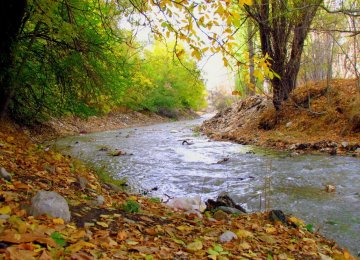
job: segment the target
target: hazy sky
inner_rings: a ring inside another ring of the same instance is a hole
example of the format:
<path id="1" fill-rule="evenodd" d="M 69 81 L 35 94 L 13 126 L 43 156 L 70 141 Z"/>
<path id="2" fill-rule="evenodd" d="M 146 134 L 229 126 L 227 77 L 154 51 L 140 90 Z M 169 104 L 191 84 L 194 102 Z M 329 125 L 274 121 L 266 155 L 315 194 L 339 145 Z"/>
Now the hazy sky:
<path id="1" fill-rule="evenodd" d="M 223 64 L 222 55 L 218 53 L 210 57 L 210 54 L 202 59 L 198 64 L 199 67 L 202 71 L 203 78 L 206 80 L 206 87 L 209 91 L 217 88 L 226 89 L 230 91 L 233 89 L 234 83 L 233 77 L 231 72 L 226 68 L 225 68 Z M 149 28 L 143 28 L 137 32 L 137 39 L 140 41 L 145 42 L 150 45 L 152 40 L 151 37 L 151 32 Z"/>

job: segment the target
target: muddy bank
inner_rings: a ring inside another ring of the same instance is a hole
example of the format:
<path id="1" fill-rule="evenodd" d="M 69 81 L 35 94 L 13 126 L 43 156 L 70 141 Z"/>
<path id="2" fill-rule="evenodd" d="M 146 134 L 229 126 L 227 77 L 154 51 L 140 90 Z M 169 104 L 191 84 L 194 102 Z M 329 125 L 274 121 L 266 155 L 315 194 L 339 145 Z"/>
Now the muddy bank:
<path id="1" fill-rule="evenodd" d="M 334 80 L 328 85 L 324 82 L 317 82 L 301 86 L 296 90 L 288 101 L 284 103 L 280 111 L 276 112 L 273 107 L 270 97 L 257 95 L 241 100 L 225 110 L 220 112 L 210 120 L 205 121 L 201 127 L 201 131 L 215 140 L 229 140 L 244 144 L 252 144 L 284 150 L 289 150 L 298 153 L 327 153 L 332 155 L 341 154 L 360 156 L 360 94 L 356 88 L 356 80 Z"/>

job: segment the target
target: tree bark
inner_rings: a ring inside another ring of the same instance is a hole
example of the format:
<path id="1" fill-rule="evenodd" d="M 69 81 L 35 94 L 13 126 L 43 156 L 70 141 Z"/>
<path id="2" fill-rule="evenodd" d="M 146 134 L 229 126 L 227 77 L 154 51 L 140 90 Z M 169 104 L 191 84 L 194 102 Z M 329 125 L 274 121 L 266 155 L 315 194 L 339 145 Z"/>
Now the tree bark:
<path id="1" fill-rule="evenodd" d="M 12 86 L 12 74 L 14 67 L 14 62 L 13 48 L 15 43 L 22 24 L 22 20 L 24 16 L 27 0 L 12 0 L 10 1 L 0 1 L 0 34 L 2 38 L 0 42 L 0 118 L 4 117 L 8 105 L 10 100 L 13 93 Z"/>
<path id="2" fill-rule="evenodd" d="M 270 61 L 272 70 L 276 72 L 280 77 L 271 79 L 273 91 L 273 103 L 276 110 L 280 109 L 282 102 L 288 99 L 291 92 L 296 86 L 296 81 L 300 66 L 301 56 L 303 51 L 304 43 L 310 27 L 311 23 L 322 0 L 293 1 L 293 12 L 290 11 L 291 5 L 289 1 L 271 0 L 254 0 L 252 6 L 245 8 L 249 15 L 256 23 L 259 29 L 262 53 L 271 57 Z"/>
<path id="3" fill-rule="evenodd" d="M 247 94 L 250 95 L 254 95 L 255 93 L 255 87 L 256 82 L 254 74 L 255 65 L 254 58 L 255 55 L 254 50 L 254 32 L 252 22 L 253 21 L 249 20 L 247 22 L 247 40 L 249 55 L 249 70 L 250 82 L 251 86 L 247 88 Z"/>

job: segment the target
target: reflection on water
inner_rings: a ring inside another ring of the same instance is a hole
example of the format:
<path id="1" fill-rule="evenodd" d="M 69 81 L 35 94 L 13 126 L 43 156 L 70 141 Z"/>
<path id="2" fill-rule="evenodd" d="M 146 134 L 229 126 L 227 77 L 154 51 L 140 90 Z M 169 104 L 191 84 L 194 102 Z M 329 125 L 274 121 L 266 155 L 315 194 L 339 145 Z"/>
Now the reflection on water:
<path id="1" fill-rule="evenodd" d="M 259 211 L 260 196 L 263 192 L 265 176 L 270 176 L 272 186 L 271 195 L 271 207 L 292 213 L 317 226 L 329 237 L 333 238 L 340 244 L 348 247 L 355 255 L 360 248 L 360 160 L 356 158 L 344 157 L 314 156 L 305 156 L 291 157 L 285 153 L 277 152 L 226 142 L 209 141 L 205 136 L 195 136 L 190 127 L 200 124 L 201 120 L 188 121 L 172 123 L 91 134 L 78 137 L 69 137 L 58 141 L 57 146 L 61 149 L 69 146 L 72 154 L 93 162 L 107 165 L 111 171 L 121 178 L 126 177 L 134 191 L 157 189 L 149 194 L 155 197 L 162 197 L 166 194 L 172 197 L 201 195 L 203 199 L 214 197 L 222 191 L 227 191 L 250 211 Z M 98 150 L 101 145 L 124 151 L 131 155 L 116 157 L 108 156 L 106 152 Z M 328 184 L 336 185 L 337 193 L 326 193 L 323 188 Z M 191 145 L 181 144 L 184 139 L 188 140 Z M 221 162 L 225 157 L 230 160 Z M 255 154 L 248 152 L 253 150 Z"/>

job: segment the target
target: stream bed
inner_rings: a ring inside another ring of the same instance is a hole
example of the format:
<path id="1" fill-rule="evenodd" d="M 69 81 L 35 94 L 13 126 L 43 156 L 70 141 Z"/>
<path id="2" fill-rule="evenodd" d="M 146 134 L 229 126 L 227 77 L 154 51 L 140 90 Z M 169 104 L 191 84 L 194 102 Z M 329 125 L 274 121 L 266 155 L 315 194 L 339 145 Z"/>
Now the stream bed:
<path id="1" fill-rule="evenodd" d="M 280 209 L 287 213 L 293 214 L 311 224 L 323 234 L 337 241 L 339 245 L 347 247 L 356 256 L 360 251 L 360 158 L 312 155 L 291 156 L 287 153 L 269 150 L 227 142 L 212 141 L 191 129 L 201 124 L 203 118 L 191 121 L 184 121 L 111 131 L 64 138 L 54 143 L 57 149 L 81 159 L 103 166 L 120 179 L 126 178 L 132 192 L 148 194 L 147 196 L 164 198 L 169 197 L 189 197 L 200 195 L 202 199 L 216 198 L 219 193 L 225 191 L 250 212 L 263 210 L 265 198 L 273 209 Z M 120 156 L 110 156 L 103 148 L 118 149 L 128 154 Z M 336 193 L 325 193 L 325 186 L 329 184 L 336 186 Z M 182 142 L 188 139 L 188 144 Z"/>

